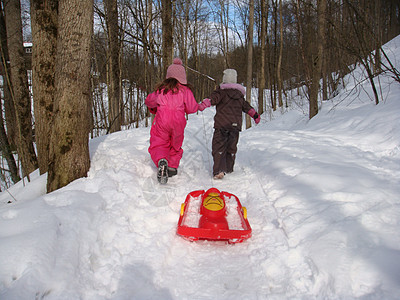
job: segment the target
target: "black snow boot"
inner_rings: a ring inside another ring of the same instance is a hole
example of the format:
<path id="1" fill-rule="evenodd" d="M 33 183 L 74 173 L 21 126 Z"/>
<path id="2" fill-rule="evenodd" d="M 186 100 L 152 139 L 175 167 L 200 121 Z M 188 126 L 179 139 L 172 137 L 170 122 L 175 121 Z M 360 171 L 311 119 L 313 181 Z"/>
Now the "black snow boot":
<path id="1" fill-rule="evenodd" d="M 176 175 L 177 175 L 178 171 L 177 172 L 177 168 L 168 167 L 168 177 L 172 177 Z"/>
<path id="2" fill-rule="evenodd" d="M 168 163 L 166 159 L 160 159 L 158 163 L 158 172 L 157 177 L 158 181 L 162 184 L 166 184 L 168 180 Z"/>

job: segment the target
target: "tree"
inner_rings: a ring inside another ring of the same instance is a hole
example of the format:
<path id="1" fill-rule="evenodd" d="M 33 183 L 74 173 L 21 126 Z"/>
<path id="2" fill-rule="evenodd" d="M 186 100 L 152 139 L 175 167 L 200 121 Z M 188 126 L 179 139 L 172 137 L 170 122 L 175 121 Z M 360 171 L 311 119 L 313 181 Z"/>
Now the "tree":
<path id="1" fill-rule="evenodd" d="M 249 21 L 248 28 L 247 57 L 247 64 L 246 87 L 246 101 L 251 104 L 251 100 L 252 80 L 252 71 L 253 49 L 253 41 L 254 13 L 254 0 L 250 0 L 249 3 Z M 246 115 L 246 129 L 251 127 L 251 119 L 249 115 Z"/>
<path id="2" fill-rule="evenodd" d="M 278 31 L 277 26 L 278 28 L 278 1 L 271 1 L 272 15 L 271 22 L 273 22 L 272 31 L 270 52 L 269 56 L 270 56 L 269 64 L 270 82 L 270 91 L 271 105 L 273 110 L 275 111 L 277 106 L 277 94 L 276 96 L 277 88 L 277 59 Z"/>
<path id="3" fill-rule="evenodd" d="M 311 118 L 315 116 L 318 112 L 318 102 L 319 84 L 321 76 L 323 58 L 324 52 L 324 48 L 326 15 L 326 0 L 318 0 L 317 3 L 318 27 L 317 39 L 316 43 L 318 51 L 317 50 L 317 55 L 314 59 L 313 64 L 312 79 L 310 93 L 309 118 Z"/>
<path id="4" fill-rule="evenodd" d="M 15 109 L 12 97 L 11 88 L 11 77 L 9 65 L 9 54 L 7 42 L 7 34 L 5 18 L 3 7 L 3 3 L 1 1 L 0 6 L 0 44 L 1 62 L 0 66 L 2 67 L 3 73 L 1 74 L 3 78 L 4 111 L 7 136 L 11 147 L 15 149 L 17 142 L 17 129 Z"/>
<path id="5" fill-rule="evenodd" d="M 161 11 L 162 17 L 162 52 L 163 74 L 164 79 L 168 66 L 172 63 L 173 49 L 173 36 L 172 13 L 172 0 L 162 0 L 162 13 Z"/>
<path id="6" fill-rule="evenodd" d="M 261 18 L 260 37 L 259 41 L 260 51 L 260 61 L 259 80 L 258 109 L 259 114 L 263 114 L 264 110 L 264 91 L 266 84 L 265 74 L 266 70 L 265 68 L 266 52 L 266 42 L 267 26 L 268 4 L 265 0 L 261 0 Z"/>
<path id="7" fill-rule="evenodd" d="M 187 0 L 175 1 L 175 22 L 174 26 L 178 33 L 176 36 L 176 45 L 178 43 L 179 55 L 182 60 L 184 65 L 187 66 L 188 64 L 189 34 L 190 32 L 191 22 L 189 22 L 190 11 L 191 5 L 190 1 Z"/>
<path id="8" fill-rule="evenodd" d="M 110 125 L 109 132 L 116 132 L 121 130 L 123 114 L 121 110 L 120 87 L 120 68 L 119 64 L 120 50 L 120 44 L 118 30 L 118 17 L 117 0 L 104 0 L 108 39 L 108 57 L 107 61 L 108 71 L 108 86 L 109 108 L 109 119 Z"/>
<path id="9" fill-rule="evenodd" d="M 301 57 L 302 66 L 299 68 L 303 69 L 302 76 L 304 78 L 305 84 L 309 89 L 309 83 L 311 80 L 311 73 L 310 68 L 307 57 L 306 56 L 306 50 L 305 47 L 309 44 L 304 41 L 304 34 L 305 30 L 303 24 L 302 13 L 306 9 L 302 9 L 300 0 L 296 0 L 296 23 L 297 27 L 298 45 L 300 51 Z"/>
<path id="10" fill-rule="evenodd" d="M 22 32 L 21 5 L 19 0 L 9 0 L 3 2 L 4 6 L 7 31 L 7 38 L 10 62 L 11 84 L 12 88 L 11 93 L 15 108 L 18 132 L 17 135 L 17 147 L 19 158 L 21 161 L 24 174 L 29 178 L 29 174 L 35 170 L 38 166 L 37 159 L 33 144 L 32 118 L 31 111 L 31 103 L 28 85 L 28 80 L 24 57 L 24 53 Z"/>
<path id="11" fill-rule="evenodd" d="M 9 174 L 10 174 L 12 182 L 16 183 L 20 180 L 19 171 L 12 152 L 12 144 L 16 144 L 13 142 L 9 142 L 16 140 L 15 131 L 16 126 L 15 121 L 15 112 L 12 100 L 10 88 L 10 77 L 8 65 L 8 52 L 6 28 L 4 16 L 4 12 L 2 8 L 2 4 L 0 2 L 0 44 L 1 62 L 0 67 L 3 71 L 2 78 L 3 76 L 3 89 L 4 101 L 5 115 L 9 117 L 12 116 L 8 123 L 8 137 L 6 131 L 4 119 L 2 113 L 0 113 L 0 146 L 1 156 L 6 160 Z M 2 108 L 1 104 L 0 108 Z"/>
<path id="12" fill-rule="evenodd" d="M 20 177 L 18 173 L 18 169 L 14 158 L 11 149 L 4 126 L 4 122 L 2 114 L 0 112 L 0 150 L 2 154 L 7 162 L 8 170 L 12 180 L 12 182 L 17 183 L 20 179 Z"/>
<path id="13" fill-rule="evenodd" d="M 282 66 L 283 46 L 283 27 L 282 6 L 282 0 L 279 0 L 279 20 L 280 26 L 279 24 L 280 32 L 279 53 L 278 57 L 277 74 L 278 95 L 278 99 L 279 107 L 283 107 L 282 93 L 283 85 L 282 80 L 283 82 L 282 75 Z"/>
<path id="14" fill-rule="evenodd" d="M 374 73 L 372 67 L 370 55 L 372 50 L 379 51 L 379 48 L 373 48 L 377 46 L 376 45 L 374 34 L 375 34 L 366 21 L 364 15 L 363 17 L 361 11 L 365 11 L 368 6 L 363 9 L 356 6 L 348 0 L 345 1 L 350 11 L 349 13 L 351 21 L 351 26 L 354 32 L 355 39 L 356 43 L 355 49 L 350 50 L 355 54 L 356 58 L 365 68 L 367 72 L 368 76 L 373 92 L 376 104 L 380 103 L 377 89 L 375 85 L 374 78 Z"/>
<path id="15" fill-rule="evenodd" d="M 229 7 L 230 5 L 229 0 L 225 1 L 226 0 L 218 0 L 220 6 L 218 11 L 220 26 L 219 30 L 220 32 L 220 37 L 222 37 L 221 44 L 222 53 L 224 58 L 224 69 L 228 68 L 230 64 L 229 63 L 229 56 L 228 58 L 229 50 L 229 17 Z"/>
<path id="16" fill-rule="evenodd" d="M 32 60 L 32 84 L 34 104 L 35 128 L 36 144 L 40 174 L 46 173 L 48 169 L 49 159 L 49 148 L 51 128 L 50 124 L 52 120 L 55 91 L 54 77 L 57 42 L 58 10 L 58 0 L 31 0 L 31 19 L 33 47 Z"/>
<path id="17" fill-rule="evenodd" d="M 55 85 L 56 89 L 54 109 L 54 116 L 50 144 L 50 160 L 47 184 L 47 191 L 50 192 L 62 187 L 78 178 L 86 176 L 90 165 L 88 141 L 89 135 L 89 111 L 91 100 L 90 77 L 91 45 L 93 29 L 93 0 L 60 0 L 58 10 L 59 15 L 57 39 L 58 43 L 56 61 Z"/>

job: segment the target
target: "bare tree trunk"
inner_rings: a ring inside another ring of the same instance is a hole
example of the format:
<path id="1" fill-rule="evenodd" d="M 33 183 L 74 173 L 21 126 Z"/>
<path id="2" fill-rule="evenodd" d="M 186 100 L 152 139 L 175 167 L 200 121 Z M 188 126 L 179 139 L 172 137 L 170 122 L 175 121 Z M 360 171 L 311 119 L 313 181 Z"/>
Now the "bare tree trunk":
<path id="1" fill-rule="evenodd" d="M 219 12 L 220 16 L 220 28 L 222 39 L 222 48 L 224 60 L 224 69 L 228 68 L 229 66 L 229 60 L 228 56 L 229 44 L 228 30 L 229 30 L 228 26 L 229 4 L 229 0 L 228 1 L 228 3 L 225 3 L 225 0 L 219 0 L 220 10 Z"/>
<path id="2" fill-rule="evenodd" d="M 34 103 L 36 144 L 38 155 L 38 161 L 40 174 L 46 173 L 48 169 L 49 159 L 49 148 L 51 128 L 50 126 L 53 114 L 53 109 L 55 92 L 54 79 L 57 39 L 58 13 L 58 0 L 31 0 L 31 18 L 33 46 L 32 69 L 32 83 Z"/>
<path id="3" fill-rule="evenodd" d="M 374 42 L 375 53 L 374 58 L 374 65 L 373 63 L 374 71 L 373 69 L 375 75 L 376 74 L 380 73 L 382 69 L 381 66 L 381 49 L 380 51 L 382 44 L 382 21 L 381 23 L 382 16 L 382 12 L 381 14 L 382 9 L 382 5 L 381 1 L 376 1 L 372 3 L 375 5 L 374 14 L 375 14 L 374 18 L 375 24 L 374 28 L 376 30 Z"/>
<path id="4" fill-rule="evenodd" d="M 118 19 L 117 0 L 104 0 L 107 26 L 108 38 L 108 86 L 109 108 L 109 132 L 116 132 L 121 130 L 122 118 L 120 91 L 120 68 L 119 64 L 120 44 L 118 30 Z"/>
<path id="5" fill-rule="evenodd" d="M 316 57 L 313 62 L 313 78 L 311 84 L 310 96 L 309 115 L 310 119 L 315 116 L 318 112 L 318 104 L 319 82 L 321 77 L 322 65 L 324 53 L 323 49 L 325 37 L 326 5 L 327 4 L 326 0 L 318 0 L 317 4 L 318 18 L 318 28 L 317 41 L 318 53 Z"/>
<path id="6" fill-rule="evenodd" d="M 298 40 L 301 55 L 305 76 L 305 80 L 307 88 L 309 88 L 311 73 L 309 66 L 307 62 L 305 53 L 303 37 L 303 26 L 302 21 L 300 15 L 301 10 L 300 7 L 300 0 L 296 0 L 296 10 L 297 28 L 298 36 L 299 42 Z"/>
<path id="7" fill-rule="evenodd" d="M 282 6 L 282 0 L 279 0 L 279 10 L 280 30 L 280 38 L 279 53 L 277 71 L 277 75 L 278 95 L 278 103 L 279 107 L 283 107 L 282 92 L 283 87 L 282 80 L 282 72 L 281 68 L 282 64 L 283 48 L 283 27 Z"/>
<path id="8" fill-rule="evenodd" d="M 144 55 L 144 80 L 145 78 L 144 86 L 147 92 L 149 92 L 150 91 L 149 87 L 151 87 L 151 72 L 149 72 L 149 64 L 150 54 L 151 56 L 150 52 L 149 54 L 150 46 L 152 23 L 152 3 L 148 0 L 146 0 L 145 4 L 146 12 L 144 22 L 145 20 L 145 28 L 143 31 L 143 35 L 144 47 L 143 51 Z"/>
<path id="9" fill-rule="evenodd" d="M 272 72 L 273 74 L 272 63 L 271 64 L 272 60 L 270 41 L 270 40 L 267 34 L 266 39 L 267 43 L 266 45 L 267 49 L 266 50 L 267 68 L 268 74 L 267 87 L 269 87 L 270 95 L 270 103 L 271 107 L 275 112 L 276 108 L 276 104 L 273 95 L 273 79 Z"/>
<path id="10" fill-rule="evenodd" d="M 4 122 L 2 114 L 0 112 L 0 144 L 1 158 L 5 157 L 4 158 L 7 162 L 8 168 L 11 178 L 14 183 L 18 182 L 20 179 L 20 177 L 18 173 L 18 169 L 13 155 L 11 149 L 7 136 L 4 126 Z"/>
<path id="11" fill-rule="evenodd" d="M 146 59 L 146 66 L 151 69 L 151 72 L 147 72 L 148 74 L 148 80 L 147 80 L 145 88 L 147 93 L 151 92 L 150 91 L 153 86 L 154 70 L 154 57 L 155 55 L 154 50 L 152 26 L 153 12 L 152 7 L 152 1 L 148 0 L 146 0 L 148 29 L 147 27 L 148 35 L 147 33 L 148 39 L 148 49 L 149 49 L 148 53 L 150 61 L 150 64 Z M 149 125 L 149 118 L 150 114 L 148 110 L 147 109 L 145 121 L 145 126 L 148 127 Z"/>
<path id="12" fill-rule="evenodd" d="M 172 62 L 173 50 L 173 38 L 172 15 L 172 0 L 162 0 L 162 54 L 163 70 L 163 74 L 162 78 L 164 78 L 168 67 Z"/>
<path id="13" fill-rule="evenodd" d="M 190 23 L 189 22 L 190 3 L 190 1 L 186 0 L 185 3 L 185 14 L 184 41 L 184 50 L 183 59 L 185 67 L 185 69 L 188 65 L 188 40 Z"/>
<path id="14" fill-rule="evenodd" d="M 3 71 L 3 82 L 4 104 L 4 111 L 7 136 L 11 147 L 15 149 L 18 142 L 18 127 L 16 121 L 16 116 L 15 109 L 12 97 L 11 88 L 11 77 L 9 65 L 9 54 L 7 42 L 7 34 L 6 25 L 3 7 L 3 2 L 0 5 L 0 42 L 1 64 Z"/>
<path id="15" fill-rule="evenodd" d="M 18 134 L 18 142 L 17 146 L 19 157 L 21 161 L 24 173 L 29 178 L 29 174 L 35 170 L 38 166 L 37 160 L 33 144 L 32 118 L 31 111 L 31 103 L 28 85 L 27 71 L 25 65 L 22 32 L 21 7 L 19 0 L 10 0 L 5 2 L 5 11 L 7 31 L 7 37 L 10 61 L 12 89 L 12 96 L 14 103 L 17 118 Z"/>
<path id="16" fill-rule="evenodd" d="M 264 91 L 266 84 L 265 74 L 266 70 L 265 69 L 266 43 L 267 25 L 268 5 L 265 0 L 261 0 L 261 18 L 260 41 L 259 40 L 260 47 L 260 67 L 259 82 L 258 105 L 258 113 L 261 115 L 264 111 Z"/>
<path id="17" fill-rule="evenodd" d="M 88 141 L 89 133 L 89 111 L 91 98 L 90 89 L 90 78 L 91 46 L 93 26 L 93 0 L 59 0 L 59 23 L 55 81 L 56 91 L 53 129 L 51 137 L 50 152 L 50 163 L 48 172 L 47 191 L 51 192 L 68 184 L 78 178 L 86 176 L 90 165 Z"/>
<path id="18" fill-rule="evenodd" d="M 278 56 L 277 52 L 278 36 L 277 38 L 278 16 L 278 2 L 277 0 L 275 1 L 271 1 L 271 3 L 273 7 L 273 14 L 272 18 L 274 22 L 273 31 L 273 35 L 274 39 L 272 43 L 271 42 L 272 50 L 271 48 L 272 55 L 271 53 L 270 72 L 271 77 L 270 81 L 271 81 L 270 85 L 271 95 L 271 104 L 275 112 L 277 105 L 277 70 L 276 72 L 277 61 L 276 61 Z"/>
<path id="19" fill-rule="evenodd" d="M 5 108 L 6 109 L 6 104 L 8 103 L 9 108 L 13 108 L 12 103 L 11 93 L 9 85 L 10 79 L 9 71 L 7 66 L 8 58 L 8 52 L 5 22 L 2 9 L 2 5 L 0 2 L 0 37 L 1 41 L 0 45 L 1 59 L 1 65 L 4 73 L 0 75 L 2 75 L 3 81 L 3 88 Z M 1 158 L 4 158 L 7 162 L 8 168 L 11 178 L 11 180 L 15 183 L 20 180 L 19 171 L 12 152 L 12 146 L 6 132 L 4 119 L 2 113 L 0 113 L 0 144 Z M 16 125 L 11 126 L 9 131 L 15 134 L 15 130 L 10 129 L 15 129 Z M 2 112 L 2 105 L 0 100 L 0 107 Z M 14 115 L 15 117 L 15 110 L 13 109 Z M 15 122 L 15 118 L 13 119 Z"/>
<path id="20" fill-rule="evenodd" d="M 248 35 L 248 39 L 247 46 L 248 44 L 247 59 L 247 64 L 246 87 L 246 101 L 251 104 L 251 100 L 252 80 L 252 71 L 253 49 L 253 34 L 254 28 L 253 30 L 254 24 L 254 0 L 250 0 L 249 3 L 249 16 Z M 251 126 L 251 118 L 250 116 L 246 114 L 246 129 L 250 128 Z"/>
<path id="21" fill-rule="evenodd" d="M 322 99 L 323 101 L 328 100 L 328 90 L 327 73 L 327 55 L 324 55 L 323 59 L 322 68 L 322 81 L 323 79 L 322 88 Z"/>
<path id="22" fill-rule="evenodd" d="M 195 18 L 194 21 L 194 25 L 192 26 L 193 32 L 192 31 L 193 40 L 192 47 L 194 70 L 199 70 L 199 66 L 198 47 L 198 39 L 199 23 L 198 16 L 199 6 L 199 2 L 200 1 L 196 0 L 194 6 L 194 14 Z M 204 95 L 204 89 L 201 88 L 199 77 L 196 77 L 195 82 L 196 89 L 195 90 L 195 98 L 198 99 L 202 99 Z"/>

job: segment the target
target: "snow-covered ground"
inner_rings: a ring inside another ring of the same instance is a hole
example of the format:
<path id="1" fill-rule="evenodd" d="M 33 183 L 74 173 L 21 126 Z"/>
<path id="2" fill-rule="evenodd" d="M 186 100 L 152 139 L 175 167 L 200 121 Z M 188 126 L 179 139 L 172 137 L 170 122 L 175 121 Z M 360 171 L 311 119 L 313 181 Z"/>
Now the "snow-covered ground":
<path id="1" fill-rule="evenodd" d="M 311 120 L 296 108 L 281 116 L 276 113 L 272 122 L 265 113 L 260 124 L 241 132 L 235 171 L 219 182 L 211 179 L 212 158 L 210 154 L 214 108 L 208 109 L 197 115 L 190 115 L 185 133 L 184 152 L 178 176 L 171 178 L 166 186 L 158 184 L 154 167 L 147 150 L 149 143 L 149 128 L 133 129 L 90 140 L 91 168 L 87 177 L 75 181 L 66 187 L 50 194 L 45 194 L 45 177 L 33 173 L 31 183 L 19 183 L 0 195 L 0 300 L 41 299 L 314 299 L 400 299 L 400 84 L 383 75 L 379 78 L 383 100 L 376 106 L 371 98 L 372 92 L 367 80 L 355 89 L 353 81 L 362 77 L 358 69 L 345 80 L 349 83 L 335 99 L 323 103 L 320 113 Z M 175 234 L 181 205 L 190 191 L 214 187 L 236 195 L 247 209 L 249 221 L 253 231 L 250 239 L 235 245 L 209 241 L 189 242 Z M 396 38 L 386 49 L 393 62 L 400 68 L 400 38 Z"/>

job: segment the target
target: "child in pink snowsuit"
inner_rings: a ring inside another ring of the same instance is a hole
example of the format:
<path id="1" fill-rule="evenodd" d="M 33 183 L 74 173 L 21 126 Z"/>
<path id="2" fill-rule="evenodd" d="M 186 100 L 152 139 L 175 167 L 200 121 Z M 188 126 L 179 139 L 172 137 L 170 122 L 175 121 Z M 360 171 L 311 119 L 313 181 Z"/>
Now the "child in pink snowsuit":
<path id="1" fill-rule="evenodd" d="M 185 114 L 191 114 L 210 106 L 210 102 L 206 101 L 200 104 L 197 103 L 191 90 L 187 85 L 185 68 L 182 66 L 182 62 L 179 58 L 175 58 L 172 65 L 169 66 L 167 70 L 166 79 L 159 85 L 153 93 L 149 94 L 145 101 L 151 113 L 155 113 L 155 116 L 150 133 L 150 146 L 148 150 L 154 163 L 158 168 L 158 172 L 157 176 L 160 183 L 166 183 L 169 177 L 176 175 L 183 152 L 181 147 L 184 139 L 184 131 L 186 124 L 186 119 Z"/>

